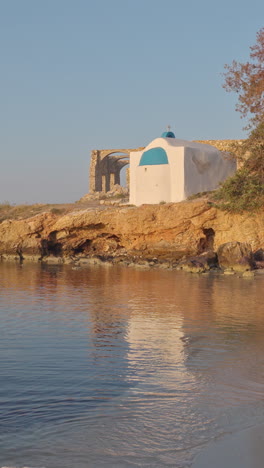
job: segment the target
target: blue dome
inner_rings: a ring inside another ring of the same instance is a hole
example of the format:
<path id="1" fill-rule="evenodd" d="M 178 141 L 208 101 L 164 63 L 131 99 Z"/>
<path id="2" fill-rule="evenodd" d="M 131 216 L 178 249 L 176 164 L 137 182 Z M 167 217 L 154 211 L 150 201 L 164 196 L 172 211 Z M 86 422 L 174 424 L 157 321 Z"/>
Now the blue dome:
<path id="1" fill-rule="evenodd" d="M 175 138 L 175 134 L 174 133 L 170 131 L 165 131 L 167 132 L 163 132 L 161 136 L 163 138 Z"/>
<path id="2" fill-rule="evenodd" d="M 142 155 L 140 161 L 139 166 L 152 165 L 157 165 L 168 164 L 168 158 L 166 152 L 163 148 L 159 147 L 158 147 L 145 151 Z"/>

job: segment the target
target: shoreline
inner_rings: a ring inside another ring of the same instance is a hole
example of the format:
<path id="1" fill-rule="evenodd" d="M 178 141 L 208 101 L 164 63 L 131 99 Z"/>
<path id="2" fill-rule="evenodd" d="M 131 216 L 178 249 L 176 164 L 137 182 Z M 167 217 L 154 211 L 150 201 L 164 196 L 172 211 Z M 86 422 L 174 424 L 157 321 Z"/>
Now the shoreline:
<path id="1" fill-rule="evenodd" d="M 176 272 L 180 271 L 185 273 L 206 276 L 210 275 L 225 276 L 234 276 L 242 278 L 254 278 L 260 275 L 264 275 L 264 269 L 262 268 L 242 271 L 224 270 L 219 267 L 216 267 L 207 269 L 191 268 L 182 261 L 177 263 L 167 261 L 147 260 L 133 261 L 133 259 L 122 259 L 116 258 L 112 259 L 95 257 L 83 258 L 76 260 L 70 258 L 52 257 L 43 259 L 37 258 L 27 257 L 22 260 L 16 256 L 8 256 L 8 257 L 0 259 L 0 263 L 19 264 L 21 265 L 26 264 L 56 266 L 64 266 L 71 267 L 72 270 L 78 270 L 93 267 L 104 267 L 108 268 L 117 266 L 127 268 L 132 268 L 145 271 L 158 270 Z"/>
<path id="2" fill-rule="evenodd" d="M 25 216 L 13 219 L 7 218 L 0 222 L 0 258 L 4 261 L 8 260 L 24 262 L 64 263 L 79 267 L 88 264 L 119 264 L 141 268 L 181 269 L 194 273 L 204 273 L 219 267 L 228 274 L 235 272 L 248 274 L 258 268 L 264 268 L 264 211 L 262 210 L 255 214 L 236 215 L 221 211 L 209 205 L 205 198 L 191 201 L 158 205 L 143 205 L 139 207 L 124 206 L 114 207 L 102 207 L 78 204 L 69 206 L 62 212 L 53 209 L 32 215 L 30 206 Z M 257 251 L 259 257 L 253 258 Z M 226 244 L 225 252 L 221 252 Z"/>

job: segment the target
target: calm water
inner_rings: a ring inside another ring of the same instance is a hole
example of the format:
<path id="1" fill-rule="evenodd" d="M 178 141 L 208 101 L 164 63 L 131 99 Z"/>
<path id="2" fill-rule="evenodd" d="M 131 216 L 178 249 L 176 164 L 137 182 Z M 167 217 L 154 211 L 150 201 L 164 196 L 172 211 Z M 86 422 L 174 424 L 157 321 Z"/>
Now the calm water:
<path id="1" fill-rule="evenodd" d="M 76 271 L 68 267 L 29 265 L 21 266 L 7 263 L 0 265 L 0 467 L 69 468 L 106 467 L 188 467 L 207 444 L 221 437 L 264 422 L 264 309 L 263 304 L 264 274 L 252 279 L 214 275 L 198 276 L 172 271 L 147 271 L 115 267 L 93 267 Z"/>

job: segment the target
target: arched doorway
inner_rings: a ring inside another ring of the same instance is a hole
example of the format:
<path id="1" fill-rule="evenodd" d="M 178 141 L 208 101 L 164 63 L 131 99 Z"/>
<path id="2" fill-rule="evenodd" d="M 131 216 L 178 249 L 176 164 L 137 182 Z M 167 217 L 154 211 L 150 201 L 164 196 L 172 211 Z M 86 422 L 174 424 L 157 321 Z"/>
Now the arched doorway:
<path id="1" fill-rule="evenodd" d="M 128 181 L 129 177 L 128 172 L 126 174 L 124 168 L 130 163 L 130 153 L 136 151 L 142 150 L 144 148 L 140 148 L 136 149 L 92 150 L 91 155 L 89 178 L 89 189 L 90 193 L 99 192 L 107 192 L 111 190 L 115 184 L 127 186 L 130 185 Z"/>

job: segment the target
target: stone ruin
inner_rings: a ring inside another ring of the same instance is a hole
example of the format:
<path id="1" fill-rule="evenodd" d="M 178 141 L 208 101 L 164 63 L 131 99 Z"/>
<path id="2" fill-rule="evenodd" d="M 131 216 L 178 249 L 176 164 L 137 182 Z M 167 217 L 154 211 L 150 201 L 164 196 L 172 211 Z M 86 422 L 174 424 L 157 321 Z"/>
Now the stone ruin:
<path id="1" fill-rule="evenodd" d="M 120 172 L 123 167 L 129 164 L 130 152 L 139 151 L 144 148 L 139 148 L 137 149 L 130 149 L 92 150 L 91 155 L 89 179 L 89 193 L 101 192 L 105 193 L 113 190 L 115 185 L 120 185 Z M 126 185 L 129 186 L 129 172 L 127 169 L 126 176 Z"/>

